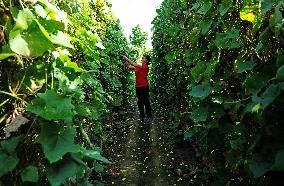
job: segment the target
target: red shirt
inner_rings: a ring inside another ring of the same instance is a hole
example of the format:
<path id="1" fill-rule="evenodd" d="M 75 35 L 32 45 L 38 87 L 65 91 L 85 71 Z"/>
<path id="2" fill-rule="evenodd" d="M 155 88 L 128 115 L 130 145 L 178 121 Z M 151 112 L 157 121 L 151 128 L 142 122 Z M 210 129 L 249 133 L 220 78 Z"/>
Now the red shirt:
<path id="1" fill-rule="evenodd" d="M 146 87 L 148 86 L 148 82 L 147 78 L 149 69 L 148 65 L 143 63 L 142 66 L 142 68 L 137 67 L 137 66 L 135 67 L 136 83 L 136 87 Z"/>

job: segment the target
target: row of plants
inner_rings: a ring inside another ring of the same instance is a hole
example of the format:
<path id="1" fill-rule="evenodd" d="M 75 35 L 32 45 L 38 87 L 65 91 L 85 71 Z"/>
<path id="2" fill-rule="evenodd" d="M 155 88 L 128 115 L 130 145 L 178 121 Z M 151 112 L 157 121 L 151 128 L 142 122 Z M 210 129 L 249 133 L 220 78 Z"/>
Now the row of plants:
<path id="1" fill-rule="evenodd" d="M 203 162 L 203 167 L 198 167 L 201 183 L 216 185 L 237 185 L 241 184 L 252 185 L 270 185 L 280 179 L 284 169 L 284 147 L 283 143 L 284 127 L 282 116 L 284 112 L 284 79 L 283 22 L 284 0 L 241 0 L 237 1 L 227 0 L 165 0 L 157 11 L 157 15 L 153 22 L 154 26 L 153 49 L 154 60 L 151 80 L 153 100 L 160 105 L 160 112 L 165 114 L 171 122 L 166 126 L 169 143 L 186 142 L 195 148 L 196 154 Z"/>
<path id="2" fill-rule="evenodd" d="M 91 185 L 96 183 L 96 175 L 102 171 L 109 160 L 103 156 L 103 143 L 107 137 L 106 130 L 107 126 L 105 121 L 109 120 L 122 112 L 126 112 L 130 105 L 128 97 L 132 94 L 128 85 L 129 79 L 131 75 L 119 58 L 119 54 L 129 52 L 130 48 L 128 43 L 122 32 L 119 22 L 112 12 L 111 5 L 105 0 L 90 1 L 86 0 L 53 1 L 43 0 L 5 0 L 0 2 L 0 124 L 0 185 L 21 185 L 35 183 L 55 185 Z M 119 107 L 123 104 L 123 108 Z"/>

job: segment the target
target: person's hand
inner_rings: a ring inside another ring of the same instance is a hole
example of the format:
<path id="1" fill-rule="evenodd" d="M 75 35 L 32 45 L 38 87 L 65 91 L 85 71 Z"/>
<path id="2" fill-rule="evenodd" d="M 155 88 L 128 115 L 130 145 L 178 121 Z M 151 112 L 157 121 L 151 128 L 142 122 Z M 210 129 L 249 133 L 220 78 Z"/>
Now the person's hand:
<path id="1" fill-rule="evenodd" d="M 121 59 L 126 60 L 126 62 L 128 58 L 123 54 L 120 54 Z"/>

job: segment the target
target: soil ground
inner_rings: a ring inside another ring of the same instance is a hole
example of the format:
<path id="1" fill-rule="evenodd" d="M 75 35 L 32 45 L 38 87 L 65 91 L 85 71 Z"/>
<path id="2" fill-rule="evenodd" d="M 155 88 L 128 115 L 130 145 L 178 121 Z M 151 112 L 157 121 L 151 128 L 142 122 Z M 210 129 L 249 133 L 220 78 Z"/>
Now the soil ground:
<path id="1" fill-rule="evenodd" d="M 194 182 L 196 174 L 195 167 L 194 150 L 188 147 L 184 148 L 184 144 L 177 145 L 173 146 L 165 143 L 165 134 L 163 125 L 165 125 L 162 120 L 155 118 L 149 123 L 140 123 L 134 118 L 130 118 L 127 122 L 126 127 L 118 128 L 115 130 L 108 141 L 106 153 L 104 154 L 112 163 L 106 167 L 106 173 L 101 175 L 101 181 L 106 185 L 117 185 L 121 186 L 125 185 L 130 186 L 154 186 L 177 185 L 196 185 Z"/>

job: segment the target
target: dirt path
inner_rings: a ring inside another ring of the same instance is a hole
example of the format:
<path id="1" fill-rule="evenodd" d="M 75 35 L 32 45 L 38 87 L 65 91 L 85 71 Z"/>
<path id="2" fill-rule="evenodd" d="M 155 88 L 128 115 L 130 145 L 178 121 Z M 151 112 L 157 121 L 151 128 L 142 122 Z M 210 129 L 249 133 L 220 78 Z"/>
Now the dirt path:
<path id="1" fill-rule="evenodd" d="M 181 178 L 180 177 L 180 173 L 175 164 L 182 161 L 183 157 L 180 157 L 180 160 L 176 161 L 176 154 L 174 154 L 172 147 L 164 143 L 162 134 L 161 123 L 155 119 L 150 123 L 140 123 L 131 118 L 128 126 L 117 130 L 113 132 L 112 138 L 109 142 L 107 153 L 106 155 L 112 163 L 107 168 L 106 173 L 101 180 L 107 185 L 148 186 L 182 185 L 190 185 L 181 183 L 186 180 Z"/>

